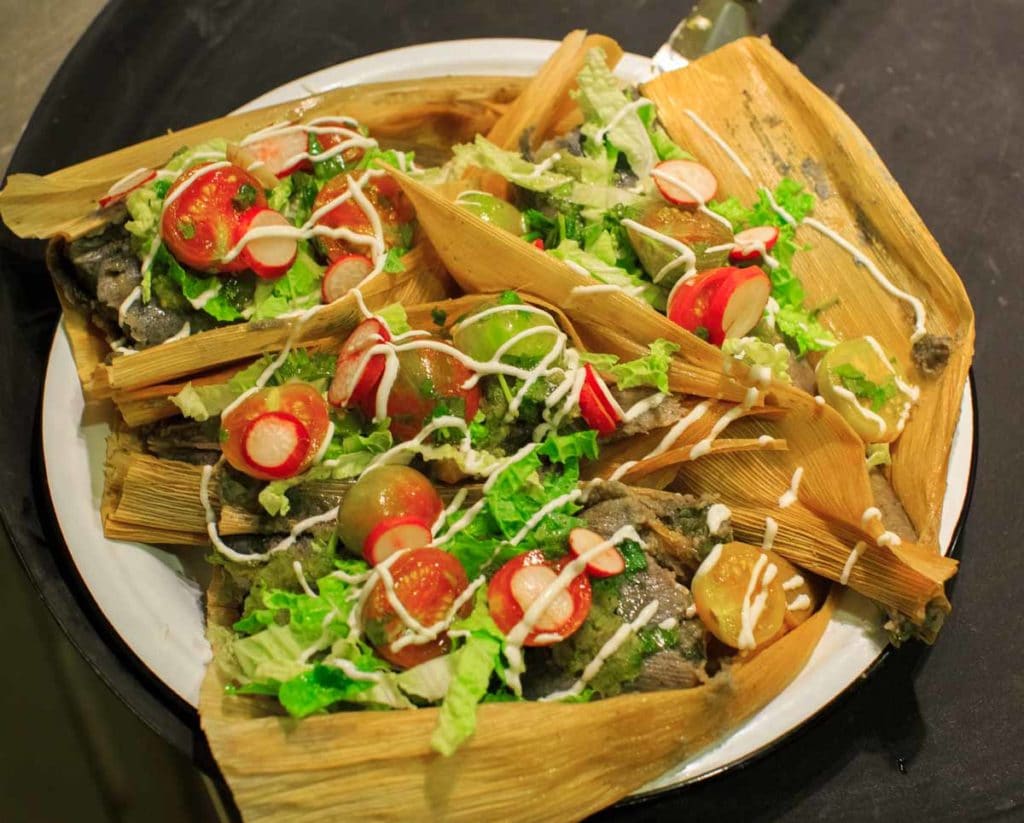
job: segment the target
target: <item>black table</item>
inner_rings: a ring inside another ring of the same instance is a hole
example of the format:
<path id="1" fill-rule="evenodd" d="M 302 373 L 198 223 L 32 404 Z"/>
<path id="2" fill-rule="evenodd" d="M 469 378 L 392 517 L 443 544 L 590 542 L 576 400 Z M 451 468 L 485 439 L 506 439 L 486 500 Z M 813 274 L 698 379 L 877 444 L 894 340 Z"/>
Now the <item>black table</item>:
<path id="1" fill-rule="evenodd" d="M 1024 684 L 1017 581 L 1024 575 L 1024 556 L 1014 539 L 1023 529 L 1020 488 L 1024 475 L 1017 403 L 1024 390 L 1018 315 L 1024 310 L 1022 214 L 1024 81 L 1024 7 L 1019 0 L 835 0 L 768 1 L 762 28 L 809 77 L 839 101 L 870 137 L 966 282 L 979 320 L 975 383 L 984 430 L 973 507 L 959 547 L 963 568 L 954 585 L 954 613 L 934 650 L 914 645 L 891 655 L 870 679 L 781 746 L 747 766 L 640 806 L 619 807 L 600 816 L 749 820 L 774 819 L 1015 819 L 1024 817 Z M 576 25 L 610 33 L 630 51 L 652 53 L 687 7 L 639 2 L 557 4 L 548 2 L 430 4 L 387 0 L 368 6 L 331 0 L 304 3 L 195 0 L 171 4 L 114 1 L 99 16 L 59 70 L 26 130 L 9 170 L 44 173 L 162 132 L 217 116 L 296 76 L 371 52 L 427 41 L 482 36 L 559 37 Z M 0 228 L 0 355 L 7 376 L 0 389 L 1 517 L 30 577 L 74 644 L 103 678 L 148 725 L 209 767 L 193 713 L 151 677 L 120 643 L 82 590 L 52 518 L 39 451 L 39 402 L 45 359 L 59 311 L 36 244 L 19 241 Z"/>

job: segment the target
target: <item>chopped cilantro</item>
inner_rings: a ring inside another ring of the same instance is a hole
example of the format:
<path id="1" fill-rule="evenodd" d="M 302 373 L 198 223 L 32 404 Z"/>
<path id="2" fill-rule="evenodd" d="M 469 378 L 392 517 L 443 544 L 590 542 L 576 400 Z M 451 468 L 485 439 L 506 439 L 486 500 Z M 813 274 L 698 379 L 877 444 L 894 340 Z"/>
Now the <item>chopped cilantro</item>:
<path id="1" fill-rule="evenodd" d="M 447 314 L 444 310 L 435 307 L 431 311 L 431 316 L 434 324 L 440 327 L 444 326 L 447 320 Z"/>
<path id="2" fill-rule="evenodd" d="M 845 363 L 832 368 L 831 372 L 834 377 L 838 378 L 843 387 L 850 391 L 859 398 L 867 400 L 872 410 L 876 412 L 882 409 L 885 405 L 898 391 L 895 381 L 891 376 L 886 382 L 879 385 L 869 380 L 863 372 L 851 364 Z"/>
<path id="3" fill-rule="evenodd" d="M 245 182 L 240 185 L 231 201 L 234 208 L 238 211 L 244 211 L 253 206 L 256 200 L 258 192 L 254 186 L 247 182 Z"/>
<path id="4" fill-rule="evenodd" d="M 184 220 L 179 220 L 177 225 L 178 231 L 182 238 L 186 240 L 194 239 L 196 232 L 194 224 L 190 221 Z"/>

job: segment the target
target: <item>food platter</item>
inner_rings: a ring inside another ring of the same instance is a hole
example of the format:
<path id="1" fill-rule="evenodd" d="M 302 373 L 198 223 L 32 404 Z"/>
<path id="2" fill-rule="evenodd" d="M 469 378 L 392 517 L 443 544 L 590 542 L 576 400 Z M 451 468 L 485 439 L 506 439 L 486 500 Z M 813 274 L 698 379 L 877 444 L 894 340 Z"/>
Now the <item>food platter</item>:
<path id="1" fill-rule="evenodd" d="M 195 705 L 208 649 L 203 635 L 200 584 L 203 566 L 201 550 L 184 550 L 176 554 L 103 539 L 97 505 L 101 487 L 106 423 L 83 418 L 84 408 L 66 339 L 58 329 L 50 357 L 43 403 L 43 442 L 48 481 L 56 515 L 74 563 L 101 611 L 123 640 L 149 670 L 185 702 Z M 656 790 L 688 782 L 745 760 L 809 719 L 869 669 L 885 648 L 872 605 L 849 592 L 807 667 L 761 714 L 699 756 L 644 788 Z M 556 44 L 532 40 L 477 40 L 424 45 L 375 55 L 321 71 L 269 92 L 249 105 L 257 107 L 348 84 L 429 75 L 460 74 L 530 74 L 541 64 Z M 963 397 L 959 427 L 952 450 L 940 541 L 948 553 L 967 497 L 974 438 L 970 387 Z M 649 76 L 649 61 L 631 54 L 620 65 L 618 74 L 634 82 Z M 89 486 L 92 495 L 81 494 Z"/>

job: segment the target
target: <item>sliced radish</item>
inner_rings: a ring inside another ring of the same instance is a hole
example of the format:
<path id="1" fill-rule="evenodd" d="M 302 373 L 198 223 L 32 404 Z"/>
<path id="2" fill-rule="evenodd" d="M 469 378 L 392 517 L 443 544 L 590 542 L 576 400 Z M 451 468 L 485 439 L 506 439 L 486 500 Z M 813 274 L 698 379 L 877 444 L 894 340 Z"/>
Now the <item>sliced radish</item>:
<path id="1" fill-rule="evenodd" d="M 586 364 L 584 383 L 580 393 L 579 406 L 582 417 L 589 427 L 595 430 L 602 435 L 609 435 L 615 431 L 621 418 L 615 403 L 607 387 L 590 364 Z"/>
<path id="2" fill-rule="evenodd" d="M 373 268 L 373 262 L 363 255 L 351 254 L 339 258 L 327 269 L 322 282 L 322 302 L 326 304 L 345 296 L 367 276 Z"/>
<path id="3" fill-rule="evenodd" d="M 151 169 L 139 169 L 116 182 L 106 194 L 97 201 L 100 208 L 105 208 L 123 200 L 133 191 L 144 185 L 156 176 L 156 171 Z"/>
<path id="4" fill-rule="evenodd" d="M 295 260 L 298 248 L 297 240 L 287 232 L 273 233 L 268 236 L 259 236 L 247 241 L 238 258 L 258 276 L 265 279 L 274 279 L 286 273 Z M 240 219 L 239 240 L 252 231 L 262 229 L 280 230 L 293 228 L 284 216 L 269 207 L 254 207 L 243 214 Z"/>
<path id="5" fill-rule="evenodd" d="M 349 336 L 339 353 L 334 376 L 328 392 L 328 399 L 331 404 L 341 407 L 357 405 L 368 399 L 380 382 L 386 363 L 385 354 L 366 355 L 366 350 L 377 344 L 390 341 L 391 337 L 386 326 L 375 318 L 368 318 L 358 325 Z"/>
<path id="6" fill-rule="evenodd" d="M 774 247 L 779 237 L 779 230 L 772 226 L 759 226 L 747 229 L 736 234 L 734 240 L 736 246 L 730 251 L 729 258 L 734 261 L 743 262 L 759 259 Z"/>
<path id="7" fill-rule="evenodd" d="M 532 245 L 542 251 L 546 250 L 545 249 L 545 244 L 543 238 L 538 237 L 532 241 Z"/>
<path id="8" fill-rule="evenodd" d="M 609 545 L 607 549 L 590 558 L 586 566 L 587 573 L 594 577 L 608 577 L 617 575 L 625 571 L 625 562 L 623 556 L 616 547 Z M 570 551 L 574 556 L 578 557 L 606 542 L 606 539 L 596 532 L 585 528 L 574 528 L 569 535 L 569 545 Z"/>
<path id="9" fill-rule="evenodd" d="M 758 266 L 744 268 L 724 267 L 706 271 L 674 288 L 668 308 L 669 319 L 693 333 L 702 328 L 706 333 L 706 339 L 713 345 L 720 346 L 727 337 L 743 336 L 756 325 L 763 313 L 771 288 L 770 280 Z"/>
<path id="10" fill-rule="evenodd" d="M 524 566 L 512 576 L 510 583 L 511 593 L 522 610 L 526 612 L 557 578 L 557 572 L 549 566 L 543 565 Z M 535 629 L 547 632 L 554 632 L 567 623 L 572 616 L 575 608 L 573 597 L 563 589 L 551 602 L 534 624 Z"/>
<path id="11" fill-rule="evenodd" d="M 356 352 L 338 360 L 335 369 L 335 374 L 328 392 L 328 399 L 331 404 L 340 407 L 359 406 L 370 398 L 381 380 L 386 363 L 384 354 L 378 354 L 367 357 L 365 352 Z"/>
<path id="12" fill-rule="evenodd" d="M 385 324 L 376 318 L 369 318 L 362 321 L 351 333 L 343 345 L 339 356 L 344 357 L 350 354 L 364 351 L 374 345 L 391 340 L 391 335 Z"/>
<path id="13" fill-rule="evenodd" d="M 680 160 L 666 160 L 656 166 L 651 175 L 662 196 L 670 203 L 685 206 L 700 206 L 712 199 L 717 191 L 717 180 L 712 172 L 706 167 L 694 161 Z"/>
<path id="14" fill-rule="evenodd" d="M 363 556 L 370 565 L 377 565 L 395 552 L 405 549 L 415 549 L 429 546 L 433 540 L 430 524 L 415 516 L 402 516 L 382 519 L 371 531 L 363 543 Z"/>
<path id="15" fill-rule="evenodd" d="M 770 278 L 758 267 L 749 267 L 739 270 L 739 274 L 723 280 L 711 299 L 708 312 L 710 317 L 717 319 L 716 326 L 720 327 L 723 333 L 722 340 L 712 340 L 718 346 L 725 338 L 742 337 L 758 323 L 763 314 L 771 289 Z"/>
<path id="16" fill-rule="evenodd" d="M 278 178 L 286 177 L 298 169 L 310 164 L 307 156 L 309 144 L 308 134 L 300 129 L 295 131 L 271 136 L 245 146 L 249 153 L 264 164 L 265 169 Z"/>
<path id="17" fill-rule="evenodd" d="M 279 478 L 290 477 L 297 473 L 309 455 L 311 441 L 308 429 L 297 416 L 281 411 L 264 413 L 250 421 L 242 435 L 242 450 L 245 461 L 258 471 Z"/>

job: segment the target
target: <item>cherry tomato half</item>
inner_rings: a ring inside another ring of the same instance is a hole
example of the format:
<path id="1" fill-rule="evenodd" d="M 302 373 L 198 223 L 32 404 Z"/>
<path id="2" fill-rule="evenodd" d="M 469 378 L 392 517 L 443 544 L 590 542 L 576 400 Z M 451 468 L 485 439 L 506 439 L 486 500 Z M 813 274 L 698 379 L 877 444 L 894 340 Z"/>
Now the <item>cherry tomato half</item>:
<path id="1" fill-rule="evenodd" d="M 492 578 L 488 588 L 488 604 L 491 615 L 498 627 L 507 634 L 521 621 L 527 609 L 555 579 L 561 570 L 573 558 L 566 558 L 556 563 L 547 560 L 542 551 L 534 550 L 516 557 L 505 563 Z M 545 637 L 538 642 L 538 636 L 555 634 L 561 638 L 569 637 L 582 625 L 589 612 L 591 604 L 591 587 L 586 574 L 582 572 L 572 579 L 566 589 L 558 594 L 538 620 L 524 642 L 526 646 L 549 645 L 557 640 Z"/>
<path id="2" fill-rule="evenodd" d="M 408 551 L 392 563 L 389 568 L 397 598 L 413 618 L 424 626 L 429 626 L 445 618 L 457 598 L 468 586 L 468 580 L 464 569 L 457 559 L 448 553 L 436 548 L 420 548 Z M 408 645 L 396 652 L 391 649 L 391 644 L 401 636 L 407 627 L 387 598 L 387 589 L 382 581 L 378 581 L 372 589 L 364 607 L 363 618 L 367 637 L 373 645 L 378 655 L 402 668 L 408 668 L 446 653 L 451 643 L 445 633 L 429 643 Z M 460 613 L 463 617 L 471 611 L 472 604 L 467 602 Z"/>
<path id="3" fill-rule="evenodd" d="M 329 429 L 329 416 L 327 404 L 316 388 L 307 383 L 293 382 L 282 386 L 267 388 L 253 394 L 222 419 L 221 447 L 225 458 L 232 467 L 252 477 L 267 480 L 280 479 L 280 474 L 261 471 L 246 458 L 245 439 L 251 422 L 270 412 L 282 412 L 295 418 L 304 426 L 308 436 L 308 452 L 288 476 L 294 476 L 309 467 L 323 443 Z"/>
<path id="4" fill-rule="evenodd" d="M 179 177 L 168 191 L 161 226 L 161 236 L 174 257 L 185 265 L 201 271 L 220 272 L 241 270 L 245 265 L 240 256 L 227 265 L 220 261 L 238 240 L 241 215 L 254 206 L 265 207 L 267 203 L 263 187 L 256 178 L 238 166 L 230 165 L 210 169 L 211 164 L 202 164 L 192 168 Z"/>
<path id="5" fill-rule="evenodd" d="M 386 176 L 381 176 L 368 181 L 363 187 L 363 192 L 376 210 L 380 218 L 385 242 L 389 248 L 400 243 L 400 227 L 413 218 L 413 210 L 395 180 Z M 373 235 L 373 229 L 369 218 L 353 197 L 349 198 L 319 219 L 318 224 L 334 228 L 345 227 L 358 234 Z M 350 254 L 367 254 L 370 247 L 356 243 L 351 243 L 342 238 L 320 237 L 319 241 L 324 253 L 331 262 Z M 338 175 L 327 182 L 318 194 L 314 204 L 314 212 L 348 191 L 348 180 L 346 175 Z"/>
<path id="6" fill-rule="evenodd" d="M 399 370 L 388 399 L 387 413 L 391 421 L 390 430 L 397 440 L 407 440 L 416 436 L 439 407 L 444 406 L 457 416 L 461 415 L 468 423 L 475 416 L 480 404 L 480 390 L 478 384 L 467 390 L 462 385 L 473 376 L 473 372 L 452 355 L 431 349 L 413 349 L 398 352 Z M 362 398 L 361 409 L 369 418 L 374 415 L 376 394 L 371 392 Z"/>

